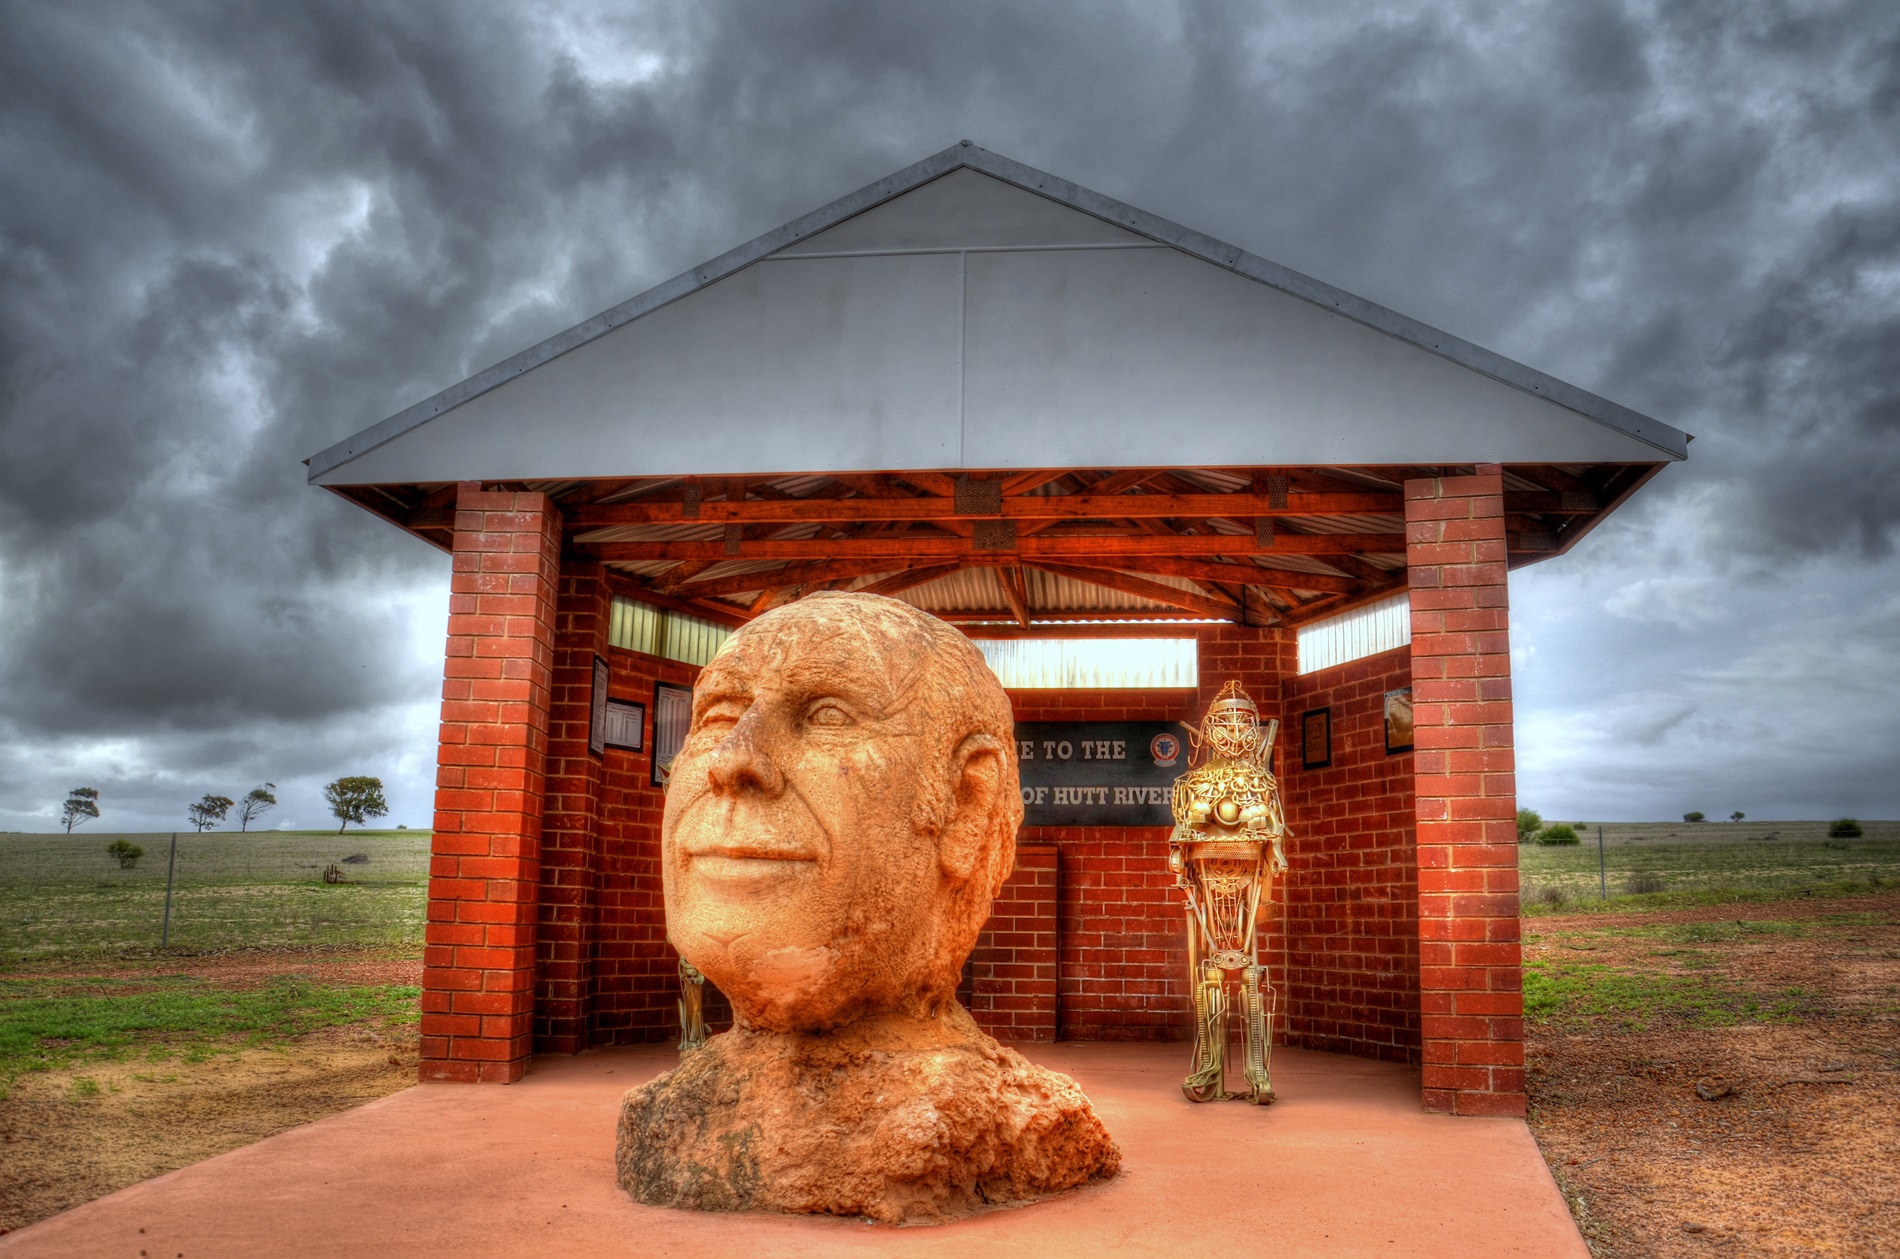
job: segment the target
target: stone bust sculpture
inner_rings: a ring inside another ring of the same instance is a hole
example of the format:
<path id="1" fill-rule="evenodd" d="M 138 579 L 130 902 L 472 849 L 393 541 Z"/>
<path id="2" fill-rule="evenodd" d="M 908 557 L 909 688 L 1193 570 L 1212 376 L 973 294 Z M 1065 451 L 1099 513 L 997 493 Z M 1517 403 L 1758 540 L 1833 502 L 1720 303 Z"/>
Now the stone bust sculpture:
<path id="1" fill-rule="evenodd" d="M 766 614 L 734 634 L 699 677 L 688 738 L 672 768 L 660 845 L 669 935 L 683 957 L 730 997 L 736 1026 L 685 1057 L 679 1068 L 626 1095 L 616 1151 L 621 1186 L 639 1201 L 663 1205 L 865 1215 L 890 1222 L 947 1219 L 987 1204 L 1035 1198 L 1114 1173 L 1120 1156 L 1078 1088 L 982 1034 L 954 997 L 962 966 L 1012 865 L 1021 810 L 1009 700 L 973 646 L 953 628 L 896 599 L 824 592 Z"/>

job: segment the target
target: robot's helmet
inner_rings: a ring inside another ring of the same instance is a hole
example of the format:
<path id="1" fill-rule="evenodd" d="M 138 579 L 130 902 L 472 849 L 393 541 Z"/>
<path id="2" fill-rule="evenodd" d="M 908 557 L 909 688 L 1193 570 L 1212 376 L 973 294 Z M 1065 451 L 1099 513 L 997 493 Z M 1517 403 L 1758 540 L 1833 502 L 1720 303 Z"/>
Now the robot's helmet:
<path id="1" fill-rule="evenodd" d="M 1202 722 L 1203 739 L 1222 755 L 1230 757 L 1241 757 L 1251 754 L 1259 744 L 1260 730 L 1257 704 L 1234 682 L 1229 682 L 1209 708 Z"/>

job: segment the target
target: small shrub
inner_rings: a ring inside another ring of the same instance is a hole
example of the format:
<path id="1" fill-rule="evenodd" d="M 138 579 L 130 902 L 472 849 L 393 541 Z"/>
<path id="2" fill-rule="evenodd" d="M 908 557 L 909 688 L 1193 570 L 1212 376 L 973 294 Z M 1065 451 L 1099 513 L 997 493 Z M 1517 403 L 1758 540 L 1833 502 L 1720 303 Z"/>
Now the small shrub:
<path id="1" fill-rule="evenodd" d="M 1666 889 L 1666 883 L 1661 874 L 1651 871 L 1643 871 L 1630 874 L 1625 881 L 1625 889 L 1627 893 L 1636 895 L 1660 893 Z"/>
<path id="2" fill-rule="evenodd" d="M 121 869 L 134 869 L 140 857 L 144 855 L 143 847 L 120 838 L 107 846 L 107 852 L 118 864 Z"/>
<path id="3" fill-rule="evenodd" d="M 1542 829 L 1536 835 L 1536 842 L 1541 845 L 1575 845 L 1580 843 L 1580 839 L 1574 827 L 1564 823 L 1558 823 Z"/>
<path id="4" fill-rule="evenodd" d="M 1553 908 L 1561 908 L 1569 904 L 1570 896 L 1562 887 L 1545 885 L 1534 888 L 1530 899 L 1536 904 Z"/>
<path id="5" fill-rule="evenodd" d="M 1519 844 L 1529 843 L 1543 825 L 1543 820 L 1537 811 L 1529 809 L 1519 809 L 1516 813 L 1516 824 Z"/>
<path id="6" fill-rule="evenodd" d="M 369 863 L 370 859 L 367 855 L 358 853 L 342 859 L 342 864 L 347 865 L 360 865 Z"/>
<path id="7" fill-rule="evenodd" d="M 1863 835 L 1863 827 L 1856 819 L 1844 817 L 1831 822 L 1828 829 L 1828 836 L 1832 838 L 1857 838 Z"/>
<path id="8" fill-rule="evenodd" d="M 1683 820 L 1687 823 L 1699 823 L 1706 820 L 1706 815 L 1700 811 L 1693 811 L 1683 814 Z"/>

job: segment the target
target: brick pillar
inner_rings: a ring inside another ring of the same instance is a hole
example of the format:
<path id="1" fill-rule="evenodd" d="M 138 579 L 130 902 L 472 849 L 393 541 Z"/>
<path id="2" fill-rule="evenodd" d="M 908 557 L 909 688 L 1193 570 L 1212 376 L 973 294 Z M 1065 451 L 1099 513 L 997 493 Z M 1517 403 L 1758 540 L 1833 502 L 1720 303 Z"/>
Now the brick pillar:
<path id="1" fill-rule="evenodd" d="M 973 951 L 971 1015 L 983 1030 L 1003 1041 L 1052 1042 L 1056 1039 L 1059 954 L 1058 941 L 1058 854 L 1054 845 L 1018 845 L 1015 870 L 999 892 L 990 915 Z"/>
<path id="2" fill-rule="evenodd" d="M 542 493 L 483 492 L 477 484 L 464 483 L 457 500 L 425 957 L 420 1076 L 423 1080 L 509 1083 L 523 1076 L 529 1063 L 539 862 L 560 538 L 560 516 Z"/>
<path id="3" fill-rule="evenodd" d="M 601 833 L 599 806 L 604 762 L 590 751 L 594 661 L 607 658 L 611 597 L 601 564 L 576 560 L 562 565 L 556 614 L 545 805 L 540 856 L 540 884 L 534 1040 L 537 1051 L 576 1053 L 587 1046 L 588 999 L 594 962 Z"/>
<path id="4" fill-rule="evenodd" d="M 1423 1097 L 1427 1109 L 1459 1114 L 1521 1115 L 1525 1113 L 1521 966 L 1505 528 L 1500 467 L 1481 464 L 1477 475 L 1407 481 L 1405 487 L 1414 698 Z"/>

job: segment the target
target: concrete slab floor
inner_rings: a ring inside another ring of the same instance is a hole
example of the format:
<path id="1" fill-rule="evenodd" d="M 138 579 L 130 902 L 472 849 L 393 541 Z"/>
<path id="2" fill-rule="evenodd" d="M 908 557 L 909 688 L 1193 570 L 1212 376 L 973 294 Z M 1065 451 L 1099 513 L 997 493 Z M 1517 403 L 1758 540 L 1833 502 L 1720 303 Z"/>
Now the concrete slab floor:
<path id="1" fill-rule="evenodd" d="M 980 1215 L 945 1226 L 896 1229 L 831 1218 L 697 1214 L 635 1205 L 613 1183 L 614 1126 L 620 1094 L 675 1063 L 672 1050 L 645 1046 L 539 1060 L 525 1081 L 511 1086 L 422 1085 L 135 1186 L 0 1238 L 0 1256 L 140 1256 L 156 1259 L 273 1255 L 562 1256 L 1174 1256 L 1193 1251 L 1328 1256 L 1526 1256 L 1587 1258 L 1587 1251 L 1523 1121 L 1429 1115 L 1420 1111 L 1415 1069 L 1339 1056 L 1280 1048 L 1272 1060 L 1279 1102 L 1263 1110 L 1238 1102 L 1191 1105 L 1178 1093 L 1187 1053 L 1181 1045 L 1077 1043 L 1024 1047 L 1032 1058 L 1078 1079 L 1124 1152 L 1124 1171 L 1110 1182 L 1037 1204 Z"/>

